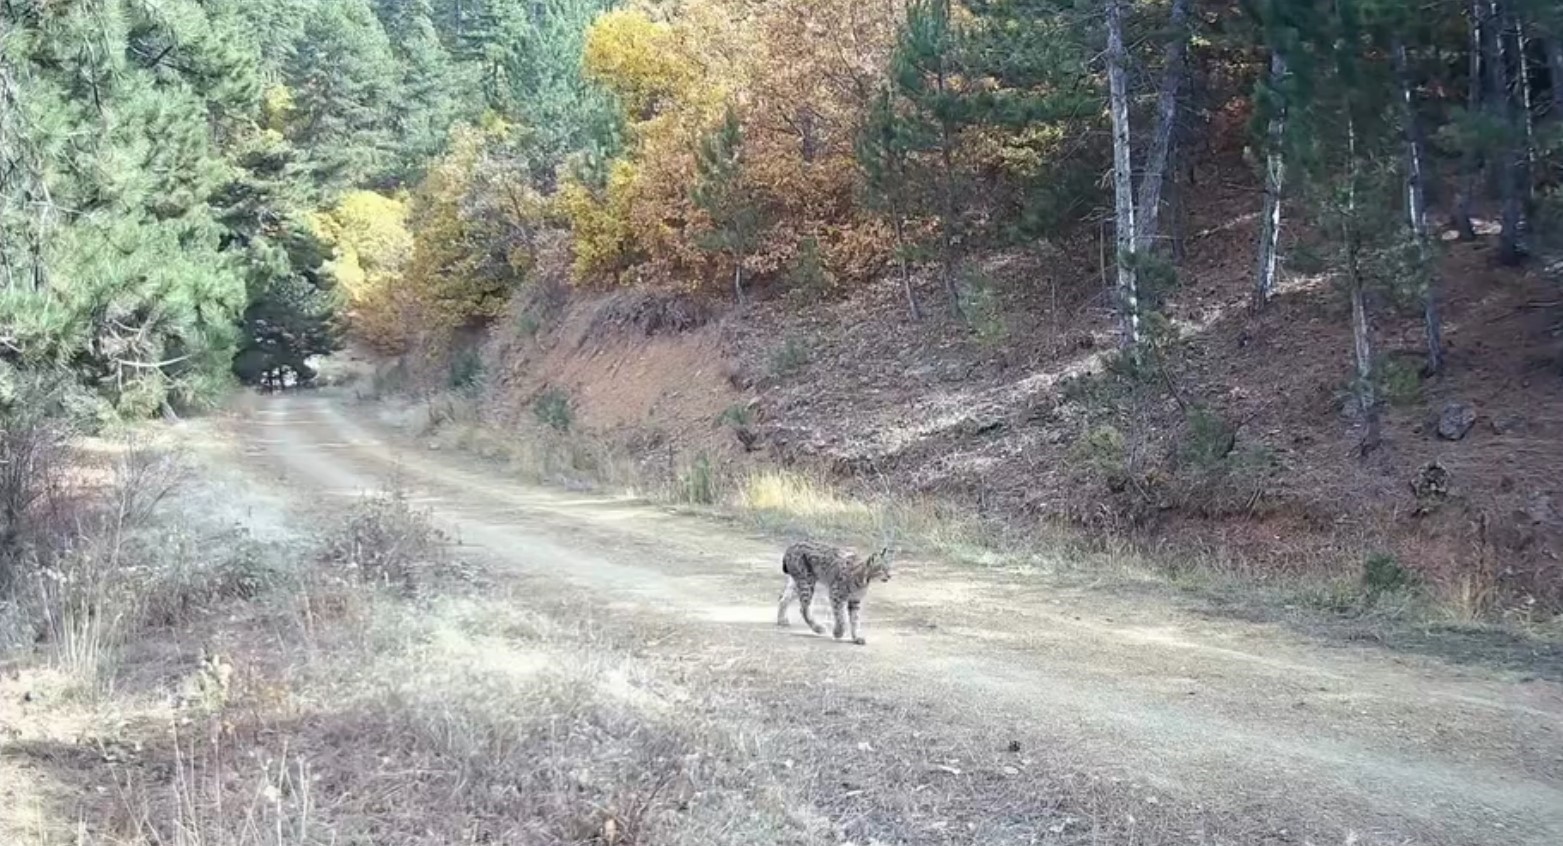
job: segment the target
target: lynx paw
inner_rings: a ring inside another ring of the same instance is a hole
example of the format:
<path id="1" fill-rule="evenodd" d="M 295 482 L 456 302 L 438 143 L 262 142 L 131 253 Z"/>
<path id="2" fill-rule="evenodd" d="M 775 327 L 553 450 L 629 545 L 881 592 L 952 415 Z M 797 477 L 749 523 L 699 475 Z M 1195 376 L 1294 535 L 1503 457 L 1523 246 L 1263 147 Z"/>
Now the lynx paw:
<path id="1" fill-rule="evenodd" d="M 855 644 L 861 646 L 866 645 L 866 639 L 862 637 L 856 637 L 851 641 Z"/>
<path id="2" fill-rule="evenodd" d="M 827 631 L 823 625 L 815 625 L 811 628 L 813 628 L 814 633 L 819 634 L 823 634 Z"/>

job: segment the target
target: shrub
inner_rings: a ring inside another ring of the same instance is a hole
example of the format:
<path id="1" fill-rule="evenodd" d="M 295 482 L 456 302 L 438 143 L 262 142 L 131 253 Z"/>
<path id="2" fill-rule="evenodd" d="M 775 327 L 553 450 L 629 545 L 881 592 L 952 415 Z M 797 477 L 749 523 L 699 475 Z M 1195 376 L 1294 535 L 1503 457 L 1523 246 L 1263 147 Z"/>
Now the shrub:
<path id="1" fill-rule="evenodd" d="M 6 588 L 19 564 L 23 546 L 27 541 L 36 507 L 57 481 L 74 431 L 55 411 L 56 389 L 28 378 L 26 384 L 7 383 L 5 372 L 0 371 L 0 590 Z"/>
<path id="2" fill-rule="evenodd" d="M 151 620 L 178 592 L 174 584 L 194 558 L 191 545 L 169 527 L 151 524 L 158 506 L 184 479 L 184 466 L 165 452 L 149 449 L 134 437 L 127 438 L 113 464 L 110 482 L 100 490 L 60 499 L 56 515 L 32 528 L 33 537 L 10 561 L 27 578 L 15 584 L 18 609 L 27 625 L 33 626 L 54 665 L 86 685 L 95 685 L 111 676 L 116 656 L 130 630 Z"/>
<path id="3" fill-rule="evenodd" d="M 832 285 L 829 273 L 825 267 L 821 257 L 818 237 L 810 236 L 803 239 L 797 257 L 789 269 L 787 274 L 790 290 L 799 296 L 816 297 L 823 295 Z"/>
<path id="4" fill-rule="evenodd" d="M 1414 575 L 1402 567 L 1393 556 L 1385 553 L 1376 553 L 1368 556 L 1364 564 L 1362 575 L 1362 583 L 1369 596 L 1375 598 L 1382 594 L 1395 592 L 1410 587 L 1414 582 Z"/>
<path id="5" fill-rule="evenodd" d="M 1194 406 L 1186 413 L 1184 434 L 1179 444 L 1178 455 L 1181 464 L 1203 469 L 1215 468 L 1227 459 L 1236 448 L 1236 431 L 1219 415 L 1202 406 Z"/>
<path id="6" fill-rule="evenodd" d="M 717 501 L 717 490 L 712 465 L 707 455 L 702 452 L 696 456 L 683 476 L 681 486 L 684 499 L 689 503 L 701 505 L 711 505 Z"/>
<path id="7" fill-rule="evenodd" d="M 1376 370 L 1381 394 L 1390 405 L 1397 406 L 1406 406 L 1415 404 L 1421 397 L 1421 374 L 1419 366 L 1401 358 L 1388 358 L 1380 363 Z"/>
<path id="8" fill-rule="evenodd" d="M 992 347 L 1001 345 L 1007 338 L 1009 333 L 999 298 L 991 280 L 978 276 L 972 276 L 963 287 L 960 295 L 962 312 L 968 326 L 981 344 Z"/>
<path id="9" fill-rule="evenodd" d="M 1176 473 L 1173 485 L 1177 506 L 1201 515 L 1213 517 L 1252 511 L 1259 503 L 1275 461 L 1271 452 L 1261 447 L 1239 446 L 1236 428 L 1220 415 L 1201 405 L 1187 409 L 1183 430 L 1176 447 Z"/>
<path id="10" fill-rule="evenodd" d="M 770 358 L 770 371 L 773 376 L 780 377 L 788 376 L 802 369 L 810 361 L 810 352 L 809 347 L 794 337 L 788 337 L 783 344 L 772 352 Z"/>
<path id="11" fill-rule="evenodd" d="M 753 410 L 747 403 L 734 403 L 725 409 L 718 417 L 716 422 L 720 426 L 725 426 L 733 428 L 741 428 L 749 426 L 753 421 Z"/>
<path id="12" fill-rule="evenodd" d="M 534 415 L 539 422 L 559 432 L 568 432 L 573 422 L 573 416 L 568 395 L 562 388 L 549 388 L 541 393 L 534 401 L 533 406 Z"/>
<path id="13" fill-rule="evenodd" d="M 1111 478 L 1121 476 L 1125 473 L 1127 455 L 1124 436 L 1119 429 L 1111 425 L 1103 424 L 1092 429 L 1076 445 L 1074 451 L 1076 458 L 1098 472 Z"/>
<path id="14" fill-rule="evenodd" d="M 520 337 L 529 339 L 535 338 L 542 328 L 542 319 L 537 315 L 529 310 L 521 313 L 517 320 L 516 331 Z"/>
<path id="15" fill-rule="evenodd" d="M 325 562 L 342 570 L 344 576 L 369 583 L 388 585 L 395 584 L 409 592 L 417 588 L 419 573 L 444 562 L 445 535 L 435 527 L 429 514 L 412 507 L 403 492 L 394 490 L 366 498 L 326 540 L 322 556 Z"/>

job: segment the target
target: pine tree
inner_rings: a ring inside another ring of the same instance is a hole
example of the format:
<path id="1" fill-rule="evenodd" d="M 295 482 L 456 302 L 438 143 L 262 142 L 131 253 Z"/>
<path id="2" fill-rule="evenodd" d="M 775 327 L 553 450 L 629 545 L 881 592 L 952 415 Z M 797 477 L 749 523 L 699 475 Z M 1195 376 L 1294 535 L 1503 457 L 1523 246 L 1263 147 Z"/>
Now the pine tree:
<path id="1" fill-rule="evenodd" d="M 921 310 L 913 287 L 910 266 L 912 246 L 906 232 L 908 211 L 913 205 L 911 177 L 913 152 L 926 147 L 926 142 L 917 137 L 917 125 L 904 119 L 897 113 L 891 93 L 883 89 L 875 100 L 857 141 L 856 158 L 863 177 L 868 206 L 883 213 L 889 219 L 895 239 L 895 260 L 911 317 L 915 320 L 921 319 Z"/>
<path id="2" fill-rule="evenodd" d="M 605 0 L 541 0 L 496 7 L 496 31 L 506 85 L 495 93 L 497 105 L 521 125 L 520 147 L 532 165 L 534 180 L 543 190 L 551 190 L 557 182 L 559 168 L 575 154 L 600 164 L 619 152 L 621 108 L 604 89 L 586 79 L 581 69 L 586 29 L 595 17 L 613 5 Z"/>
<path id="3" fill-rule="evenodd" d="M 224 376 L 235 336 L 233 319 L 244 302 L 244 284 L 237 257 L 225 249 L 224 230 L 210 203 L 228 172 L 215 137 L 233 118 L 252 107 L 255 62 L 191 0 L 159 5 L 106 0 L 97 4 L 0 5 L 0 62 L 1 135 L 0 238 L 0 356 L 6 367 L 67 372 L 79 383 L 95 389 L 122 413 L 136 415 L 208 396 Z"/>
<path id="4" fill-rule="evenodd" d="M 763 200 L 746 184 L 742 158 L 743 150 L 742 126 L 735 111 L 729 107 L 721 124 L 703 139 L 697 152 L 696 182 L 691 191 L 692 202 L 711 219 L 711 228 L 700 241 L 705 249 L 726 254 L 733 265 L 733 282 L 736 299 L 741 306 L 746 302 L 743 273 L 745 259 L 757 247 L 766 224 Z"/>
<path id="5" fill-rule="evenodd" d="M 1443 366 L 1442 322 L 1439 309 L 1436 270 L 1433 265 L 1433 247 L 1428 230 L 1426 200 L 1426 157 L 1422 143 L 1421 120 L 1416 98 L 1408 50 L 1399 24 L 1406 22 L 1391 19 L 1389 38 L 1403 112 L 1403 130 L 1405 149 L 1406 212 L 1415 252 L 1414 269 L 1422 303 L 1427 356 L 1425 368 L 1428 373 L 1439 373 Z"/>
<path id="6" fill-rule="evenodd" d="M 957 69 L 957 37 L 948 0 L 916 0 L 908 5 L 901 41 L 892 61 L 892 74 L 901 97 L 908 103 L 914 117 L 929 129 L 931 163 L 920 168 L 933 188 L 938 225 L 939 278 L 955 314 L 963 312 L 957 278 L 959 232 L 958 185 L 960 178 L 955 166 L 955 147 L 964 116 L 962 99 L 953 87 Z"/>
<path id="7" fill-rule="evenodd" d="M 298 40 L 291 45 L 285 65 L 286 77 L 296 105 L 288 137 L 300 148 L 309 152 L 312 175 L 315 182 L 335 189 L 382 180 L 395 171 L 395 112 L 402 100 L 401 75 L 388 37 L 365 0 L 321 0 L 308 14 Z"/>
<path id="8" fill-rule="evenodd" d="M 428 0 L 420 0 L 404 13 L 397 43 L 400 62 L 404 69 L 400 88 L 407 105 L 396 116 L 397 145 L 405 176 L 419 169 L 445 147 L 452 126 L 476 116 L 476 101 L 463 96 L 473 88 L 466 68 L 456 63 L 448 53 L 437 32 L 429 10 Z"/>

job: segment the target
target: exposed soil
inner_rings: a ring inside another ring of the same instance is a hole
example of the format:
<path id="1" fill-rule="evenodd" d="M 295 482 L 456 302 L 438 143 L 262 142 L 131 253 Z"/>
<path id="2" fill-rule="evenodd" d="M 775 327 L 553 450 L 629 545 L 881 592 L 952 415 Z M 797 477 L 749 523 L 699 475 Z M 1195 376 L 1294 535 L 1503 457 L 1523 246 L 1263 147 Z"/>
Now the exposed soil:
<path id="1" fill-rule="evenodd" d="M 1276 297 L 1261 315 L 1249 310 L 1256 192 L 1226 177 L 1248 171 L 1235 160 L 1204 176 L 1182 222 L 1184 257 L 1163 309 L 1181 337 L 1127 423 L 1082 381 L 1101 371 L 1116 346 L 1101 233 L 1086 229 L 1061 242 L 974 257 L 972 265 L 996 304 L 984 328 L 951 318 L 929 274 L 918 276 L 927 317 L 910 321 L 898 280 L 887 277 L 842 297 L 830 293 L 778 292 L 744 310 L 696 304 L 680 296 L 639 292 L 576 296 L 539 312 L 527 301 L 487 335 L 485 423 L 501 430 L 529 425 L 531 403 L 546 389 L 569 396 L 577 430 L 615 444 L 650 467 L 672 468 L 700 453 L 730 471 L 765 463 L 825 472 L 844 485 L 953 502 L 1017 531 L 1059 522 L 1149 542 L 1174 555 L 1203 557 L 1256 578 L 1295 574 L 1355 577 L 1369 556 L 1382 553 L 1472 614 L 1546 615 L 1563 609 L 1563 318 L 1556 301 L 1563 264 L 1538 261 L 1519 271 L 1495 266 L 1490 235 L 1471 243 L 1448 241 L 1439 275 L 1448 363 L 1442 376 L 1419 379 L 1423 341 L 1415 307 L 1379 296 L 1371 304 L 1375 350 L 1389 376 L 1383 444 L 1365 459 L 1358 454 L 1363 431 L 1349 399 L 1350 337 L 1344 302 L 1329 276 L 1287 269 Z M 1190 409 L 1203 409 L 1234 432 L 1232 451 L 1248 462 L 1237 481 L 1180 466 L 1179 448 L 1191 435 Z M 1081 452 L 1104 421 L 1116 427 L 1138 452 L 1137 480 L 1130 486 L 1090 467 Z M 1476 424 L 1454 441 L 1437 434 L 1437 417 L 1452 403 L 1474 415 Z M 1434 495 L 1415 487 L 1424 472 L 1443 473 Z M 1286 229 L 1292 253 L 1309 237 L 1301 225 Z M 745 409 L 741 427 L 720 422 L 734 408 Z"/>

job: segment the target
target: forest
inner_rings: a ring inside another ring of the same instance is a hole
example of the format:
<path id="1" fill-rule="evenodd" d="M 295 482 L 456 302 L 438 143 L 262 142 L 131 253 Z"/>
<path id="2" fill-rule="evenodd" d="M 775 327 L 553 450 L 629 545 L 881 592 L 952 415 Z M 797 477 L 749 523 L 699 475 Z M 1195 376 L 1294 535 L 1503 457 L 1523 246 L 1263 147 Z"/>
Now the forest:
<path id="1" fill-rule="evenodd" d="M 317 357 L 352 343 L 380 355 L 440 358 L 458 335 L 490 325 L 514 299 L 622 289 L 678 293 L 727 310 L 795 295 L 826 301 L 894 279 L 910 321 L 949 320 L 983 338 L 999 306 L 979 264 L 996 250 L 1112 232 L 1100 262 L 1117 326 L 1117 368 L 1152 378 L 1180 332 L 1163 307 L 1182 279 L 1189 199 L 1224 183 L 1253 184 L 1261 212 L 1230 224 L 1245 229 L 1253 314 L 1263 314 L 1286 273 L 1330 278 L 1352 335 L 1348 380 L 1364 455 L 1376 448 L 1387 374 L 1372 331 L 1378 312 L 1415 316 L 1421 326 L 1420 380 L 1444 372 L 1442 255 L 1461 240 L 1491 239 L 1493 266 L 1544 266 L 1563 214 L 1563 10 L 1548 0 L 1216 0 L 996 0 L 992 2 L 807 0 L 608 3 L 601 0 L 71 0 L 5 0 L 0 6 L 0 405 L 11 418 L 89 426 L 210 405 L 233 384 L 307 383 Z"/>
<path id="2" fill-rule="evenodd" d="M 6 0 L 0 70 L 4 303 L 0 316 L 8 395 L 27 374 L 58 371 L 117 413 L 150 414 L 168 402 L 200 402 L 228 377 L 295 371 L 348 333 L 391 352 L 485 320 L 534 273 L 540 249 L 567 238 L 574 285 L 683 289 L 742 302 L 783 285 L 844 289 L 890 271 L 904 282 L 908 313 L 970 310 L 967 258 L 999 244 L 1045 238 L 1111 215 L 1125 348 L 1154 342 L 1158 293 L 1176 278 L 1171 196 L 1197 167 L 1214 117 L 1226 117 L 1264 183 L 1264 213 L 1255 225 L 1254 308 L 1263 308 L 1281 263 L 1278 232 L 1296 219 L 1330 235 L 1321 258 L 1342 275 L 1350 303 L 1377 285 L 1425 312 L 1428 371 L 1441 369 L 1435 253 L 1445 224 L 1469 237 L 1480 213 L 1499 219 L 1501 261 L 1523 262 L 1555 228 L 1563 97 L 1563 8 L 1545 1 L 1397 3 L 1392 0 L 1169 2 L 726 2 L 609 3 L 592 0 L 283 0 L 273 3 Z M 908 268 L 936 268 L 937 289 L 917 289 Z M 1372 350 L 1358 349 L 1358 377 L 1368 387 Z"/>
<path id="3" fill-rule="evenodd" d="M 1501 261 L 1524 262 L 1556 227 L 1563 115 L 1563 9 L 1545 0 L 1408 3 L 1381 0 L 854 2 L 846 1 L 606 3 L 590 0 L 284 0 L 266 3 L 6 0 L 0 70 L 0 212 L 4 282 L 0 329 L 8 397 L 40 374 L 67 374 L 79 402 L 134 416 L 209 397 L 227 378 L 309 372 L 304 360 L 353 336 L 392 353 L 489 319 L 509 294 L 534 282 L 540 252 L 567 239 L 573 286 L 673 288 L 741 302 L 789 286 L 841 291 L 888 272 L 902 280 L 909 315 L 972 309 L 968 258 L 996 245 L 1044 239 L 1110 215 L 1115 233 L 1117 302 L 1126 350 L 1155 344 L 1158 295 L 1177 278 L 1176 200 L 1217 134 L 1238 142 L 1264 183 L 1264 212 L 1253 228 L 1254 307 L 1262 309 L 1276 282 L 1280 230 L 1296 221 L 1328 235 L 1314 256 L 1338 273 L 1358 324 L 1364 289 L 1383 288 L 1426 315 L 1426 369 L 1442 367 L 1435 253 L 1445 224 L 1471 238 L 1479 215 L 1498 220 Z M 1373 355 L 1359 331 L 1358 374 L 1369 410 Z M 920 290 L 910 269 L 933 268 L 937 289 Z"/>

